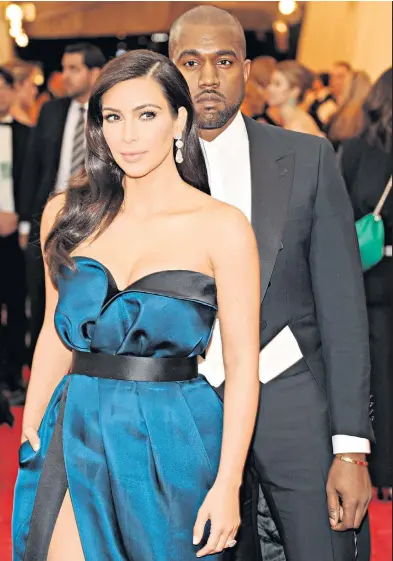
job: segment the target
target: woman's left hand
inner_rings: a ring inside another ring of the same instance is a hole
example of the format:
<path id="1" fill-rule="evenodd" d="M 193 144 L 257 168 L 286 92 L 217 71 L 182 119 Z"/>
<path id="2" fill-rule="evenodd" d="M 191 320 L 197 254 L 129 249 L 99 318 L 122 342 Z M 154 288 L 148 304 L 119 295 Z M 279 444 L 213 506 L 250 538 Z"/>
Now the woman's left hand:
<path id="1" fill-rule="evenodd" d="M 211 524 L 211 533 L 207 544 L 197 554 L 197 558 L 222 552 L 226 548 L 235 546 L 234 542 L 241 522 L 240 515 L 240 508 L 239 487 L 233 486 L 217 481 L 207 496 L 199 511 L 196 523 L 194 529 L 194 545 L 198 545 L 202 540 L 206 525 L 210 520 Z"/>

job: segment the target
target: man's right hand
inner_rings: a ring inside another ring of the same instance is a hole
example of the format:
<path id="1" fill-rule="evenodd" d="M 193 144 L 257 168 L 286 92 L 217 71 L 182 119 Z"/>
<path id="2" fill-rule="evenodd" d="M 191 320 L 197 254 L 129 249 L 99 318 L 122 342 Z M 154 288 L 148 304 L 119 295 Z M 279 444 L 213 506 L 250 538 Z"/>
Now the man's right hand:
<path id="1" fill-rule="evenodd" d="M 5 237 L 9 236 L 14 233 L 17 229 L 18 225 L 18 217 L 16 213 L 0 211 L 0 236 Z"/>

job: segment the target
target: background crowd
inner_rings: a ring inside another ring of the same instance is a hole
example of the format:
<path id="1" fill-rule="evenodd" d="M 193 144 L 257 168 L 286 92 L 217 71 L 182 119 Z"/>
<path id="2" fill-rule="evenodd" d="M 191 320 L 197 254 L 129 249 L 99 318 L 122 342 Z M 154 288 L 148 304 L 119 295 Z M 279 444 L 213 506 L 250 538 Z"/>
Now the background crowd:
<path id="1" fill-rule="evenodd" d="M 25 366 L 31 366 L 35 346 L 44 317 L 45 303 L 44 274 L 39 242 L 39 226 L 43 207 L 52 193 L 65 190 L 71 176 L 83 166 L 84 128 L 90 91 L 107 60 L 100 48 L 90 43 L 69 43 L 60 61 L 62 70 L 51 73 L 41 89 L 37 85 L 38 66 L 18 59 L 0 67 L 0 303 L 1 318 L 0 359 L 0 422 L 13 423 L 7 405 L 22 406 L 25 400 L 27 382 L 23 374 Z M 262 123 L 308 134 L 326 136 L 333 144 L 353 206 L 356 220 L 373 212 L 392 173 L 392 70 L 388 69 L 374 82 L 366 72 L 354 68 L 344 60 L 337 61 L 331 68 L 321 68 L 319 73 L 313 72 L 295 60 L 277 60 L 270 56 L 259 56 L 254 59 L 242 109 L 243 113 Z M 381 263 L 364 275 L 369 317 L 372 369 L 373 416 L 376 440 L 371 460 L 372 479 L 381 499 L 392 499 L 392 472 L 391 395 L 393 375 L 392 360 L 393 307 L 392 272 L 393 191 L 381 211 L 386 230 L 385 256 Z"/>

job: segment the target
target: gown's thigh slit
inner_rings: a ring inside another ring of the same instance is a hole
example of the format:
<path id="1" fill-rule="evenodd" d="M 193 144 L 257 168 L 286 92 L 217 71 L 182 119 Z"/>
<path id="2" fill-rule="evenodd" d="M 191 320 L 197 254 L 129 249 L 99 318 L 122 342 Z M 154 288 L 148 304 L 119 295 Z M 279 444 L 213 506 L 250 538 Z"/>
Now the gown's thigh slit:
<path id="1" fill-rule="evenodd" d="M 63 445 L 63 425 L 65 408 L 68 390 L 68 383 L 63 394 L 57 420 L 43 466 L 34 504 L 23 561 L 46 561 L 50 544 L 58 516 L 68 489 L 68 483 L 64 460 Z"/>

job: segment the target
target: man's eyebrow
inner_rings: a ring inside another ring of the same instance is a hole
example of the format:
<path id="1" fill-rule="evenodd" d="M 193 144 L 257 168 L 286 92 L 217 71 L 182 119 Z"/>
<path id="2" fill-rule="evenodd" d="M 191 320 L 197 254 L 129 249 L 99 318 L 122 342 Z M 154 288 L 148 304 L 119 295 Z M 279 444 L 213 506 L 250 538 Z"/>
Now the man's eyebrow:
<path id="1" fill-rule="evenodd" d="M 235 50 L 229 49 L 226 49 L 222 50 L 218 50 L 220 51 L 216 52 L 216 56 L 221 57 L 225 56 L 229 56 L 233 57 L 237 59 L 238 57 L 238 56 Z"/>
<path id="2" fill-rule="evenodd" d="M 218 57 L 229 56 L 233 57 L 237 59 L 238 59 L 238 56 L 235 50 L 229 49 L 223 49 L 216 52 L 214 52 L 214 56 Z M 179 59 L 183 58 L 187 56 L 191 56 L 198 57 L 202 56 L 201 52 L 195 49 L 186 49 L 181 52 L 179 56 Z"/>
<path id="3" fill-rule="evenodd" d="M 202 54 L 200 52 L 194 49 L 187 49 L 185 50 L 184 50 L 180 53 L 179 58 L 182 58 L 188 56 L 193 56 L 198 57 Z"/>

